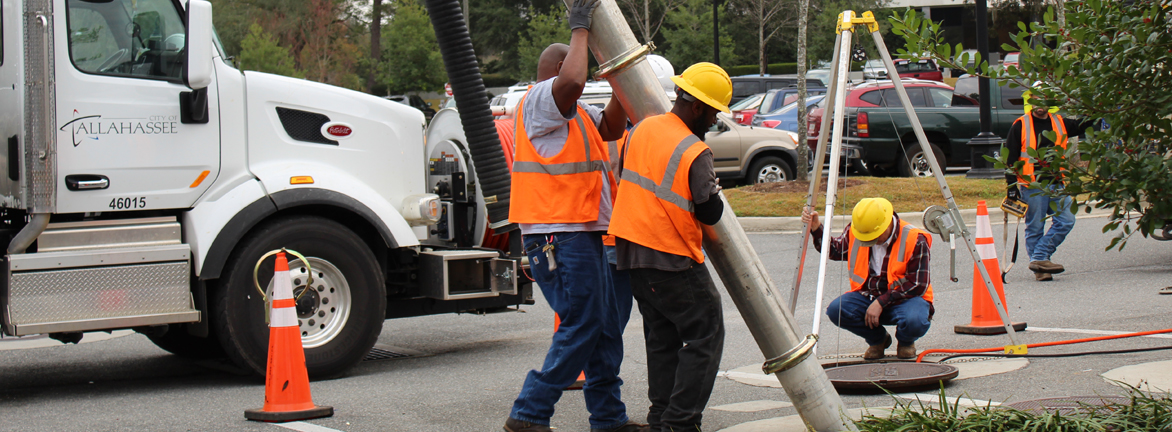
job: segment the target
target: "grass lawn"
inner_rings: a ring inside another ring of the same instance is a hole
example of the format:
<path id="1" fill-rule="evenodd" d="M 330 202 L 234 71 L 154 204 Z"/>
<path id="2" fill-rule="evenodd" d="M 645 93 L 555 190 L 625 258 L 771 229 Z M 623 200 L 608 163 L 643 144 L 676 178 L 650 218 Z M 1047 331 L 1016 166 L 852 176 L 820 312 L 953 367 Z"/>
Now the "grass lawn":
<path id="1" fill-rule="evenodd" d="M 944 205 L 945 201 L 934 178 L 895 178 L 852 177 L 839 180 L 836 214 L 848 214 L 859 199 L 869 197 L 884 197 L 891 201 L 896 212 L 919 212 L 931 205 Z M 791 182 L 751 185 L 723 191 L 737 216 L 800 216 L 802 207 L 805 203 L 809 187 L 808 182 Z M 969 179 L 962 176 L 950 176 L 946 179 L 960 209 L 976 208 L 978 200 L 985 200 L 988 207 L 998 207 L 1005 195 L 1006 185 L 1004 179 L 989 180 Z M 823 179 L 817 201 L 817 208 L 821 211 L 825 205 L 826 178 Z"/>

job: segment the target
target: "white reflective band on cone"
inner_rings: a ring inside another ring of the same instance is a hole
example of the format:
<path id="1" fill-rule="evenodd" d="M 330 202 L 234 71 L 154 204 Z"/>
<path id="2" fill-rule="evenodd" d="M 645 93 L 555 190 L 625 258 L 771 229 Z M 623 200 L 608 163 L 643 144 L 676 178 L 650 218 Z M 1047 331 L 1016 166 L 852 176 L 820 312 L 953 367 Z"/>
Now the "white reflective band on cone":
<path id="1" fill-rule="evenodd" d="M 976 229 L 975 238 L 992 238 L 991 223 L 988 215 L 977 215 L 976 218 Z"/>
<path id="2" fill-rule="evenodd" d="M 285 308 L 277 308 L 272 310 L 270 328 L 285 327 L 298 327 L 295 309 L 296 308 L 289 307 Z"/>
<path id="3" fill-rule="evenodd" d="M 273 300 L 293 299 L 293 295 L 291 279 L 289 272 L 285 271 L 274 272 L 274 274 L 272 282 L 273 290 L 272 296 Z"/>
<path id="4" fill-rule="evenodd" d="M 976 244 L 976 248 L 978 252 L 979 257 L 983 260 L 992 259 L 996 259 L 996 254 L 995 245 L 991 243 L 987 244 Z"/>

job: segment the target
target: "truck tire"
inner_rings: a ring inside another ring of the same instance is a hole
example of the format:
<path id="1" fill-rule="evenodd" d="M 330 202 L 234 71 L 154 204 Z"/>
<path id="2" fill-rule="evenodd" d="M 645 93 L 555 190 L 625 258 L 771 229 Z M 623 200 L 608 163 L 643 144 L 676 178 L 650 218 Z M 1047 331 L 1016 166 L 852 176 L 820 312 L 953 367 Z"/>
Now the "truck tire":
<path id="1" fill-rule="evenodd" d="M 794 179 L 794 169 L 784 160 L 778 157 L 772 156 L 764 156 L 756 159 L 751 166 L 746 179 L 746 183 L 751 184 L 789 181 Z"/>
<path id="2" fill-rule="evenodd" d="M 225 353 L 217 338 L 213 334 L 206 337 L 200 337 L 189 334 L 183 324 L 171 324 L 165 333 L 159 334 L 147 334 L 150 341 L 160 348 L 171 353 L 181 357 L 200 360 L 224 357 Z"/>
<path id="3" fill-rule="evenodd" d="M 930 177 L 934 175 L 930 165 L 921 148 L 916 142 L 905 147 L 904 155 L 897 156 L 896 167 L 898 174 L 903 177 Z M 939 165 L 942 169 L 948 166 L 947 161 L 940 147 L 933 143 L 928 143 L 932 150 Z"/>
<path id="4" fill-rule="evenodd" d="M 302 295 L 307 281 L 304 265 L 292 255 L 288 256 L 297 304 L 297 310 L 309 376 L 314 379 L 337 376 L 357 364 L 372 348 L 385 321 L 386 298 L 381 268 L 369 246 L 353 232 L 337 222 L 320 217 L 301 215 L 281 218 L 265 222 L 246 236 L 232 254 L 224 277 L 213 295 L 213 325 L 226 354 L 238 365 L 263 376 L 267 366 L 269 330 L 265 321 L 265 304 L 253 281 L 253 270 L 259 258 L 269 251 L 283 247 L 303 254 L 312 266 L 314 288 Z M 273 258 L 267 258 L 258 275 L 262 287 L 266 287 L 271 279 Z"/>

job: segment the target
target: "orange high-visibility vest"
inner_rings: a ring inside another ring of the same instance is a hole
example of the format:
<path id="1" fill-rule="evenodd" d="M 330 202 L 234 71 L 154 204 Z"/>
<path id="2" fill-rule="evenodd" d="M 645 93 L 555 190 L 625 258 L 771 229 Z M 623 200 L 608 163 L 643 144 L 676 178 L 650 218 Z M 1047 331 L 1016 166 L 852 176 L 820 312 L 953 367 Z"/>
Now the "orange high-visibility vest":
<path id="1" fill-rule="evenodd" d="M 551 157 L 542 157 L 536 150 L 525 131 L 523 113 L 524 98 L 521 99 L 515 117 L 515 154 L 512 171 L 509 220 L 518 223 L 584 223 L 598 220 L 602 186 L 602 173 L 607 171 L 608 151 L 592 121 L 588 123 L 588 113 L 580 106 L 576 106 L 577 116 L 568 123 L 569 131 L 565 145 L 559 153 Z"/>
<path id="2" fill-rule="evenodd" d="M 1034 181 L 1034 164 L 1028 153 L 1028 149 L 1037 149 L 1037 138 L 1033 131 L 1033 118 L 1032 114 L 1027 114 L 1015 120 L 1015 123 L 1022 122 L 1021 133 L 1021 149 L 1020 160 L 1024 161 L 1021 173 L 1018 177 L 1019 184 L 1026 185 Z M 1068 144 L 1068 139 L 1067 134 L 1062 117 L 1056 114 L 1050 113 L 1049 116 L 1053 130 L 1056 132 L 1057 141 L 1055 145 L 1065 150 Z"/>
<path id="3" fill-rule="evenodd" d="M 888 251 L 888 262 L 885 285 L 890 286 L 893 280 L 901 284 L 905 282 L 908 262 L 913 254 L 918 237 L 921 233 L 926 237 L 929 248 L 932 242 L 932 236 L 923 231 L 900 219 L 897 242 L 893 242 L 893 248 Z M 848 256 L 848 268 L 852 269 L 850 280 L 851 291 L 861 291 L 870 273 L 870 247 L 864 247 L 856 240 L 851 232 L 847 230 L 848 245 L 850 252 Z M 930 282 L 922 296 L 930 304 L 933 300 L 933 292 Z"/>
<path id="4" fill-rule="evenodd" d="M 610 178 L 612 182 L 612 204 L 617 194 L 617 183 L 614 182 L 614 177 L 621 172 L 619 164 L 621 159 L 621 151 L 625 146 L 629 131 L 624 131 L 623 136 L 618 140 L 607 142 L 609 158 L 609 168 Z M 603 245 L 615 246 L 615 236 L 610 234 L 602 235 Z"/>
<path id="5" fill-rule="evenodd" d="M 697 138 L 674 113 L 646 118 L 629 133 L 617 195 L 608 233 L 648 248 L 667 253 L 689 257 L 701 264 L 705 261 L 701 250 L 702 236 L 700 224 L 695 217 L 689 178 L 690 167 L 698 155 L 709 147 Z"/>

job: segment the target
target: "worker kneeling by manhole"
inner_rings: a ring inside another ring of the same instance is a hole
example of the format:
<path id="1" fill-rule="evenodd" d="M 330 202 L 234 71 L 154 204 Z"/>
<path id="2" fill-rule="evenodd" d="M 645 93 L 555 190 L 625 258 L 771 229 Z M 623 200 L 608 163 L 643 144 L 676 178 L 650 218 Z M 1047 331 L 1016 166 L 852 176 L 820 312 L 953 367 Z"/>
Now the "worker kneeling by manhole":
<path id="1" fill-rule="evenodd" d="M 958 376 L 959 371 L 956 367 L 945 364 L 905 362 L 868 362 L 841 365 L 827 364 L 826 372 L 833 386 L 840 392 L 847 391 L 859 392 L 874 391 L 891 391 L 933 387 L 938 388 L 941 383 L 949 381 Z"/>

